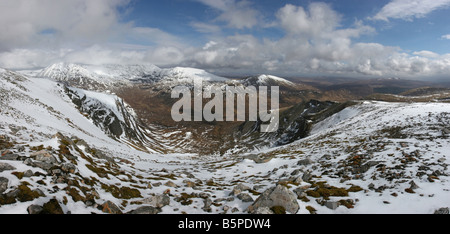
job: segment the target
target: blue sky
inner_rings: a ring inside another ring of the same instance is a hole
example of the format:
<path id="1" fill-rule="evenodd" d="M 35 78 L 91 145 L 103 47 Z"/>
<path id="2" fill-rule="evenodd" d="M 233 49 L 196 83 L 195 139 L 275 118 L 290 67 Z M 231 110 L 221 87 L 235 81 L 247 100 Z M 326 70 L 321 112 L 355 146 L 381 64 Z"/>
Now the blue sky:
<path id="1" fill-rule="evenodd" d="M 387 0 L 328 0 L 323 2 L 330 4 L 332 8 L 343 16 L 342 27 L 349 27 L 357 20 L 361 20 L 377 29 L 376 33 L 361 37 L 356 41 L 380 43 L 391 46 L 398 46 L 405 50 L 413 51 L 428 50 L 438 53 L 450 53 L 450 41 L 441 39 L 443 35 L 450 34 L 450 10 L 446 8 L 430 12 L 425 17 L 410 19 L 391 19 L 387 22 L 367 19 L 374 16 L 391 1 Z M 249 33 L 260 38 L 279 38 L 283 36 L 283 32 L 275 27 L 268 28 L 260 27 L 240 29 L 227 28 L 226 22 L 215 22 L 218 12 L 204 4 L 193 0 L 174 0 L 158 1 L 136 0 L 131 3 L 132 12 L 125 17 L 125 21 L 134 21 L 137 26 L 148 27 L 157 27 L 165 31 L 184 38 L 192 43 L 207 43 L 209 34 L 195 31 L 191 24 L 193 22 L 210 22 L 221 27 L 226 35 L 231 35 L 237 33 Z M 275 21 L 275 14 L 277 10 L 288 4 L 306 7 L 313 1 L 291 0 L 280 1 L 268 0 L 259 0 L 250 2 L 252 8 L 258 10 L 265 22 Z"/>
<path id="2" fill-rule="evenodd" d="M 52 63 L 61 61 L 90 64 L 119 63 L 151 63 L 162 67 L 177 66 L 190 66 L 221 74 L 239 74 L 244 75 L 268 73 L 283 76 L 344 76 L 367 77 L 402 77 L 416 79 L 450 79 L 450 31 L 450 0 L 214 0 L 173 0 L 159 1 L 137 0 L 70 0 L 66 1 L 50 0 L 1 0 L 0 5 L 0 31 L 5 32 L 0 35 L 0 67 L 15 69 L 28 69 L 48 66 Z"/>

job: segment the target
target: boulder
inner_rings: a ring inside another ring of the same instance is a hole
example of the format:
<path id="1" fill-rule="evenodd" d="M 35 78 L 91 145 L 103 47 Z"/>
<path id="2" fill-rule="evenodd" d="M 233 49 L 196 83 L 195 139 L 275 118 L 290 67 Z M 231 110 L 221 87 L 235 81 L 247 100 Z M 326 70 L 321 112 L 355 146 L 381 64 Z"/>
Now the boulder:
<path id="1" fill-rule="evenodd" d="M 38 205 L 30 205 L 27 209 L 28 214 L 41 214 L 43 211 L 43 207 Z"/>
<path id="2" fill-rule="evenodd" d="M 448 207 L 446 208 L 441 208 L 437 210 L 436 210 L 434 214 L 439 215 L 446 215 L 450 214 L 450 211 Z"/>
<path id="3" fill-rule="evenodd" d="M 71 174 L 75 173 L 77 168 L 74 164 L 70 163 L 64 163 L 63 165 L 62 163 L 61 170 L 66 173 L 71 173 Z"/>
<path id="4" fill-rule="evenodd" d="M 237 195 L 237 198 L 244 202 L 254 202 L 254 199 L 247 193 L 239 193 L 241 194 Z"/>
<path id="5" fill-rule="evenodd" d="M 336 210 L 339 206 L 340 205 L 339 202 L 333 201 L 326 201 L 324 205 L 326 205 L 324 206 L 332 210 Z"/>
<path id="6" fill-rule="evenodd" d="M 241 184 L 238 185 L 234 187 L 232 191 L 229 195 L 232 196 L 237 196 L 243 192 L 243 191 L 247 191 L 252 189 L 251 188 L 241 183 Z"/>
<path id="7" fill-rule="evenodd" d="M 19 161 L 19 158 L 20 156 L 16 154 L 6 154 L 2 156 L 1 155 L 0 160 L 11 161 Z"/>
<path id="8" fill-rule="evenodd" d="M 161 208 L 165 206 L 170 204 L 170 197 L 167 195 L 154 195 L 156 196 L 149 197 L 144 199 L 140 201 L 140 203 L 152 206 L 157 208 Z"/>
<path id="9" fill-rule="evenodd" d="M 157 214 L 161 212 L 161 209 L 150 206 L 142 206 L 144 207 L 140 207 L 135 210 L 128 212 L 127 214 L 145 215 L 148 215 Z"/>
<path id="10" fill-rule="evenodd" d="M 110 201 L 106 201 L 102 206 L 102 210 L 104 213 L 113 214 L 122 214 L 122 212 L 119 207 L 112 202 Z"/>
<path id="11" fill-rule="evenodd" d="M 24 172 L 23 177 L 32 177 L 34 174 L 32 170 L 28 170 Z"/>
<path id="12" fill-rule="evenodd" d="M 210 198 L 206 198 L 205 200 L 204 198 L 204 207 L 202 209 L 206 212 L 210 212 L 212 211 L 211 206 L 213 202 L 212 201 Z"/>
<path id="13" fill-rule="evenodd" d="M 168 187 L 178 188 L 177 187 L 179 186 L 177 185 L 173 182 L 171 181 L 169 181 L 164 184 L 164 185 Z"/>
<path id="14" fill-rule="evenodd" d="M 6 178 L 0 177 L 0 194 L 4 193 L 8 188 L 9 180 Z"/>
<path id="15" fill-rule="evenodd" d="M 30 154 L 30 157 L 34 158 L 37 161 L 43 162 L 51 164 L 53 164 L 57 163 L 57 161 L 55 157 L 50 154 L 47 150 L 43 150 Z"/>
<path id="16" fill-rule="evenodd" d="M 15 170 L 16 168 L 6 163 L 0 163 L 0 172 L 9 171 Z"/>
<path id="17" fill-rule="evenodd" d="M 310 158 L 306 158 L 308 159 L 305 159 L 298 161 L 297 165 L 302 166 L 306 166 L 312 164 L 313 162 Z"/>
<path id="18" fill-rule="evenodd" d="M 259 207 L 259 208 L 253 211 L 252 214 L 261 215 L 273 215 L 274 213 L 270 208 L 266 207 Z"/>
<path id="19" fill-rule="evenodd" d="M 284 207 L 286 211 L 292 214 L 296 214 L 300 208 L 298 203 L 296 194 L 295 194 L 286 187 L 281 185 L 276 186 L 267 190 L 262 194 L 260 196 L 248 209 L 249 212 L 252 213 L 256 212 L 259 208 L 265 207 L 270 209 L 273 207 Z"/>
<path id="20" fill-rule="evenodd" d="M 52 199 L 51 200 L 43 205 L 42 210 L 40 213 L 41 214 L 64 214 L 64 213 L 57 199 Z"/>
<path id="21" fill-rule="evenodd" d="M 306 174 L 305 172 L 301 178 L 303 181 L 307 181 L 306 182 L 311 180 L 312 178 L 312 174 L 308 172 L 306 172 Z"/>

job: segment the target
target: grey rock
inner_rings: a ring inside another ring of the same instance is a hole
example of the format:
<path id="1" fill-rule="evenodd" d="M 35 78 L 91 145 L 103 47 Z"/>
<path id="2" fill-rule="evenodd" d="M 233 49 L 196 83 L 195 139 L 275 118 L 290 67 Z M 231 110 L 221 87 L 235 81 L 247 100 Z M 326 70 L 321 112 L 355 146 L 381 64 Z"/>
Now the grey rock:
<path id="1" fill-rule="evenodd" d="M 296 194 L 297 194 L 297 195 L 300 199 L 300 197 L 304 197 L 308 194 L 306 194 L 306 190 L 302 188 L 296 188 L 296 189 L 292 191 Z"/>
<path id="2" fill-rule="evenodd" d="M 34 174 L 32 170 L 28 170 L 26 171 L 25 171 L 23 176 L 26 177 L 32 177 Z"/>
<path id="3" fill-rule="evenodd" d="M 50 154 L 47 150 L 43 150 L 30 154 L 30 157 L 34 158 L 37 161 L 43 162 L 51 164 L 53 164 L 57 163 L 57 161 L 55 157 Z"/>
<path id="4" fill-rule="evenodd" d="M 137 214 L 141 215 L 146 214 L 148 215 L 157 214 L 161 212 L 161 209 L 155 207 L 149 206 L 142 206 L 144 207 L 140 207 L 137 209 L 129 212 L 126 214 Z"/>
<path id="5" fill-rule="evenodd" d="M 212 201 L 210 198 L 205 198 L 207 199 L 204 199 L 204 205 L 203 210 L 207 212 L 211 212 L 213 210 L 211 209 Z"/>
<path id="6" fill-rule="evenodd" d="M 173 182 L 171 181 L 166 182 L 164 185 L 170 187 L 176 188 L 179 186 L 177 185 Z"/>
<path id="7" fill-rule="evenodd" d="M 353 173 L 358 174 L 366 173 L 366 172 L 370 170 L 370 168 L 371 168 L 378 165 L 379 164 L 383 162 L 381 161 L 370 161 L 365 164 L 358 167 L 353 168 Z"/>
<path id="8" fill-rule="evenodd" d="M 293 178 L 292 181 L 293 183 L 300 184 L 304 182 L 302 178 L 303 177 L 298 176 L 300 177 Z"/>
<path id="9" fill-rule="evenodd" d="M 240 193 L 242 194 L 237 195 L 237 198 L 244 202 L 254 202 L 254 200 L 249 194 L 245 193 Z"/>
<path id="10" fill-rule="evenodd" d="M 43 207 L 38 205 L 30 205 L 27 209 L 28 214 L 41 214 L 43 211 Z"/>
<path id="11" fill-rule="evenodd" d="M 113 158 L 108 156 L 102 152 L 98 150 L 96 150 L 96 152 L 94 156 L 100 159 L 106 160 L 107 161 L 111 163 L 113 163 L 116 161 Z"/>
<path id="12" fill-rule="evenodd" d="M 247 158 L 254 161 L 254 162 L 258 164 L 262 164 L 270 162 L 274 157 L 274 156 L 255 155 L 250 155 L 245 158 Z"/>
<path id="13" fill-rule="evenodd" d="M 150 184 L 154 187 L 158 187 L 162 185 L 162 183 L 161 182 L 158 182 Z"/>
<path id="14" fill-rule="evenodd" d="M 63 172 L 59 169 L 53 169 L 52 172 L 53 175 L 58 175 L 62 173 Z"/>
<path id="15" fill-rule="evenodd" d="M 263 215 L 273 215 L 274 213 L 270 208 L 266 207 L 260 207 L 254 211 L 253 212 L 252 214 Z"/>
<path id="16" fill-rule="evenodd" d="M 298 169 L 294 170 L 291 174 L 291 176 L 295 176 L 300 175 L 300 173 L 303 171 L 301 169 Z"/>
<path id="17" fill-rule="evenodd" d="M 444 128 L 442 129 L 442 133 L 446 135 L 450 135 L 450 129 Z"/>
<path id="18" fill-rule="evenodd" d="M 240 211 L 239 208 L 235 207 L 233 208 L 232 208 L 231 212 L 234 213 L 236 213 Z"/>
<path id="19" fill-rule="evenodd" d="M 110 201 L 106 201 L 108 202 L 103 203 L 102 207 L 102 211 L 105 213 L 112 214 L 122 214 L 122 212 L 119 207 L 112 202 Z"/>
<path id="20" fill-rule="evenodd" d="M 75 173 L 77 168 L 74 164 L 70 163 L 64 163 L 63 165 L 62 163 L 61 170 L 66 173 L 71 173 L 71 174 Z"/>
<path id="21" fill-rule="evenodd" d="M 7 190 L 8 188 L 9 180 L 6 178 L 0 177 L 0 194 L 1 194 Z"/>
<path id="22" fill-rule="evenodd" d="M 34 161 L 29 165 L 31 166 L 40 168 L 46 171 L 49 171 L 52 167 L 53 169 L 54 165 L 50 163 L 38 161 Z"/>
<path id="23" fill-rule="evenodd" d="M 277 187 L 271 188 L 267 190 L 262 194 L 260 196 L 247 210 L 251 213 L 255 212 L 258 208 L 263 207 L 271 208 L 277 206 L 281 206 L 285 208 L 287 212 L 292 214 L 296 214 L 300 208 L 297 201 L 297 197 L 294 193 L 284 186 L 278 185 Z"/>
<path id="24" fill-rule="evenodd" d="M 328 208 L 332 210 L 336 210 L 339 206 L 339 202 L 333 201 L 326 201 L 324 205 Z"/>
<path id="25" fill-rule="evenodd" d="M 311 164 L 314 162 L 309 158 L 306 159 L 298 161 L 297 165 L 302 166 L 306 166 Z"/>
<path id="26" fill-rule="evenodd" d="M 0 163 L 0 172 L 15 170 L 16 168 L 10 165 L 11 164 L 4 163 Z"/>
<path id="27" fill-rule="evenodd" d="M 419 186 L 413 181 L 411 181 L 410 184 L 410 186 L 411 184 L 410 189 L 414 190 L 419 188 Z"/>
<path id="28" fill-rule="evenodd" d="M 19 158 L 20 156 L 16 154 L 7 154 L 5 155 L 0 157 L 0 160 L 11 161 L 19 161 Z"/>
<path id="29" fill-rule="evenodd" d="M 450 211 L 448 207 L 446 208 L 441 208 L 435 211 L 434 214 L 441 215 L 446 215 L 450 214 Z"/>
<path id="30" fill-rule="evenodd" d="M 302 180 L 308 182 L 306 181 L 310 181 L 312 178 L 312 174 L 308 172 L 304 173 L 304 175 L 302 176 Z"/>
<path id="31" fill-rule="evenodd" d="M 211 198 L 211 195 L 207 193 L 203 192 L 202 192 L 198 194 L 198 197 L 205 199 L 209 198 L 210 196 Z"/>
<path id="32" fill-rule="evenodd" d="M 167 195 L 156 195 L 149 197 L 142 200 L 140 202 L 143 204 L 149 205 L 157 208 L 161 208 L 165 206 L 170 204 L 170 197 Z"/>
<path id="33" fill-rule="evenodd" d="M 232 196 L 237 196 L 243 192 L 243 191 L 247 191 L 251 189 L 250 187 L 245 185 L 241 183 L 234 187 L 232 191 L 229 195 Z"/>
<path id="34" fill-rule="evenodd" d="M 235 188 L 241 190 L 242 191 L 246 191 L 252 189 L 250 187 L 246 185 L 241 183 L 242 184 L 238 184 Z"/>

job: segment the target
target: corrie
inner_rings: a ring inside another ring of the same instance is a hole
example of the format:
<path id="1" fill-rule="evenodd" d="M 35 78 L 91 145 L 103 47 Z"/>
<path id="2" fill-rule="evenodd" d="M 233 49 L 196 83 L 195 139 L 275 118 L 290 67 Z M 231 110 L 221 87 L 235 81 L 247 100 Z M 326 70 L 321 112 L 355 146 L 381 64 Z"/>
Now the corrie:
<path id="1" fill-rule="evenodd" d="M 196 80 L 194 83 L 193 93 L 190 87 L 184 86 L 175 87 L 172 91 L 171 99 L 180 99 L 173 106 L 171 111 L 172 119 L 177 122 L 186 121 L 190 121 L 225 122 L 242 121 L 261 122 L 261 133 L 277 132 L 279 125 L 279 87 L 275 86 L 271 87 L 270 97 L 268 91 L 268 87 L 260 85 L 259 90 L 253 86 L 244 87 L 242 86 L 228 86 L 224 87 L 215 85 L 204 87 L 202 80 Z M 212 99 L 204 105 L 203 99 Z M 246 103 L 248 103 L 248 114 L 246 111 Z M 269 107 L 269 96 L 270 98 L 270 110 Z M 226 102 L 226 109 L 223 107 Z M 224 111 L 226 112 L 224 117 Z"/>

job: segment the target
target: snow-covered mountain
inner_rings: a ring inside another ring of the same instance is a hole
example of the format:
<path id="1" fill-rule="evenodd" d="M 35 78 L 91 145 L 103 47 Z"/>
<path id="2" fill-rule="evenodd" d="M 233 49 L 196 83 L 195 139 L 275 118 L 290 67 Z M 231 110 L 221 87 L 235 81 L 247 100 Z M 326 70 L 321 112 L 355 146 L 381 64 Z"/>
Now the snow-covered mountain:
<path id="1" fill-rule="evenodd" d="M 259 76 L 251 77 L 241 80 L 241 83 L 245 86 L 289 86 L 293 87 L 297 86 L 296 84 L 283 78 L 271 75 L 261 75 Z"/>
<path id="2" fill-rule="evenodd" d="M 450 204 L 450 177 L 448 172 L 450 145 L 448 140 L 450 136 L 450 104 L 441 102 L 405 103 L 393 103 L 370 101 L 360 101 L 348 106 L 310 102 L 291 110 L 280 118 L 287 123 L 285 140 L 300 133 L 295 122 L 312 124 L 310 135 L 283 146 L 257 150 L 247 154 L 209 155 L 203 156 L 173 152 L 169 154 L 160 153 L 165 146 L 160 139 L 170 138 L 170 134 L 158 136 L 158 129 L 144 128 L 135 117 L 135 113 L 123 100 L 112 94 L 100 93 L 66 86 L 48 79 L 29 77 L 0 68 L 0 213 L 138 213 L 142 214 L 171 213 L 296 213 L 300 214 L 319 213 L 446 213 Z M 135 142 L 145 141 L 148 145 L 140 145 Z M 301 120 L 292 122 L 288 118 Z"/>
<path id="3" fill-rule="evenodd" d="M 184 67 L 167 68 L 163 69 L 153 65 L 120 65 L 116 64 L 96 65 L 85 65 L 66 63 L 57 63 L 35 73 L 36 77 L 50 78 L 59 81 L 65 82 L 73 86 L 93 90 L 106 90 L 114 86 L 118 83 L 124 85 L 132 83 L 147 84 L 164 89 L 169 89 L 180 85 L 189 86 L 193 86 L 195 81 L 202 81 L 204 85 L 215 84 L 222 84 L 252 86 L 278 86 L 290 88 L 296 88 L 300 85 L 279 77 L 270 75 L 261 75 L 240 80 L 232 80 L 209 73 L 204 70 L 194 68 Z"/>
<path id="4" fill-rule="evenodd" d="M 150 84 L 162 87 L 174 87 L 180 85 L 193 85 L 195 80 L 201 80 L 206 83 L 217 82 L 225 83 L 228 79 L 211 74 L 203 70 L 191 68 L 185 68 L 181 67 L 162 69 L 153 65 L 120 65 L 116 64 L 96 65 L 85 65 L 66 63 L 56 63 L 36 73 L 36 77 L 50 78 L 59 81 L 66 82 L 73 86 L 88 89 L 93 89 L 106 90 L 119 84 L 124 85 L 134 83 Z"/>

